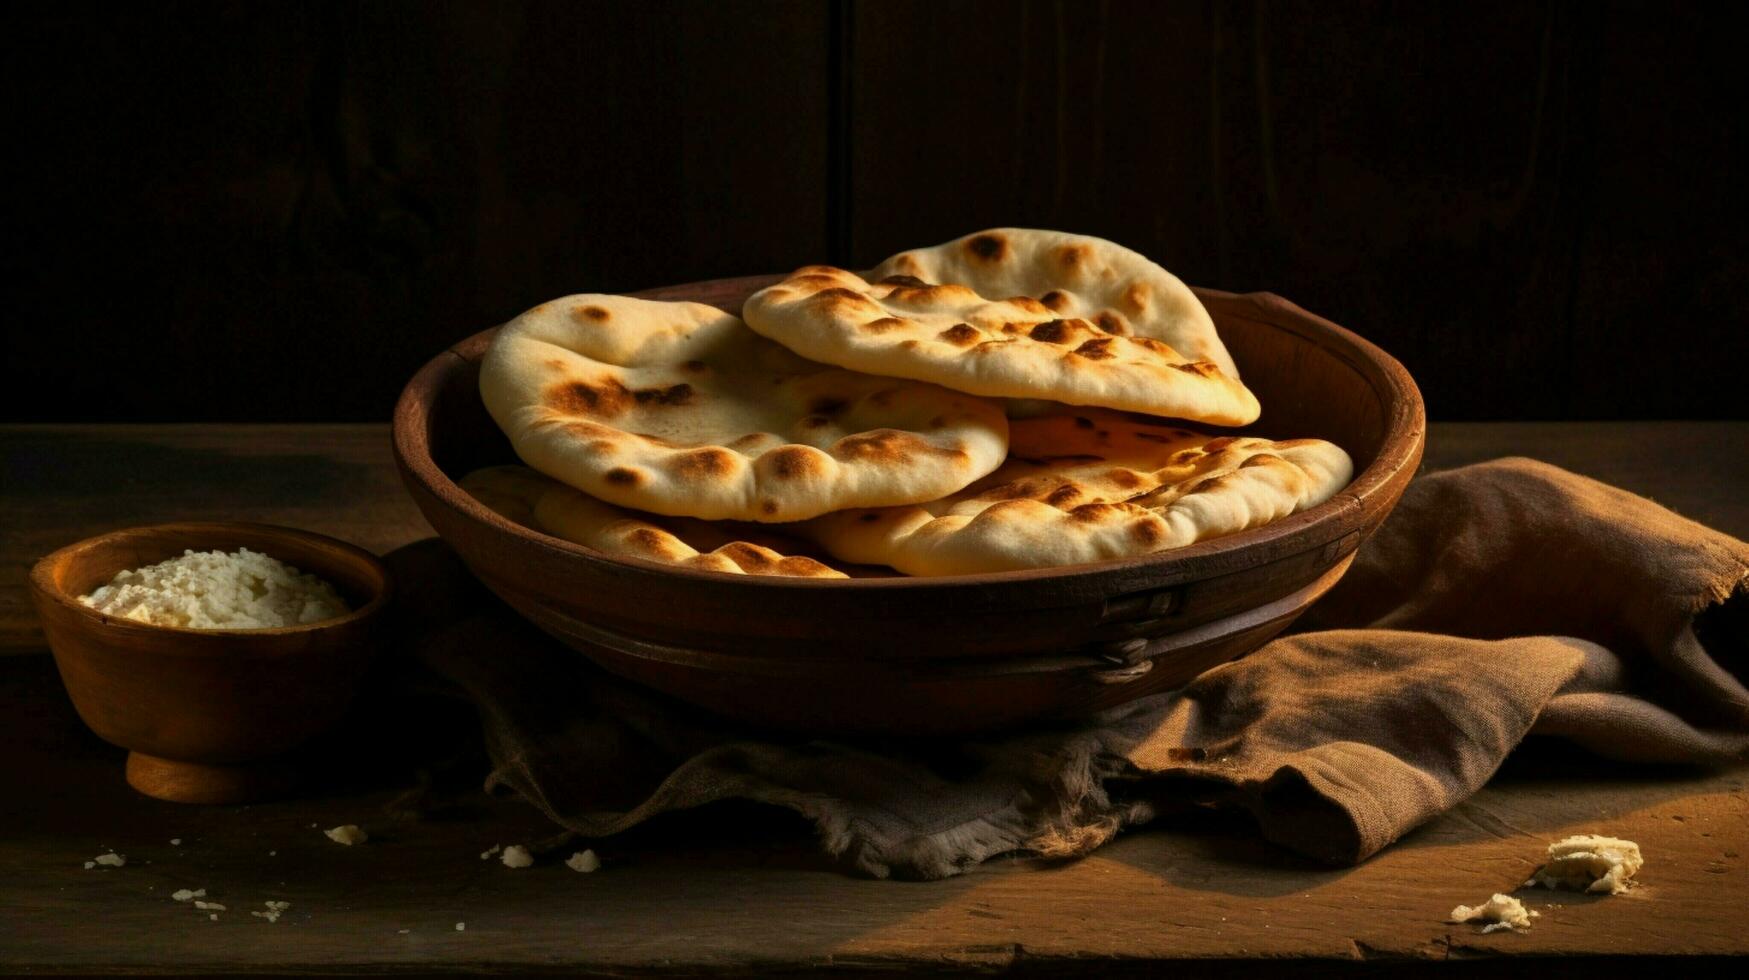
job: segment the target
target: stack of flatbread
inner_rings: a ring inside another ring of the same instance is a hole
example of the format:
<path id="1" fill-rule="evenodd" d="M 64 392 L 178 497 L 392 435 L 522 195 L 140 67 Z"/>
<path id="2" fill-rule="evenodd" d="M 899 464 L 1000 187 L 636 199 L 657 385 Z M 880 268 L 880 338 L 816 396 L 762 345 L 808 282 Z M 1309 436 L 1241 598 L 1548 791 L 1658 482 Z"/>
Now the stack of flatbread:
<path id="1" fill-rule="evenodd" d="M 581 294 L 536 306 L 499 330 L 481 366 L 481 398 L 525 465 L 493 467 L 466 475 L 460 485 L 507 520 L 607 553 L 732 574 L 839 577 L 878 567 L 912 575 L 953 575 L 1077 564 L 1144 555 L 1266 524 L 1327 500 L 1351 479 L 1352 463 L 1340 446 L 1310 437 L 1278 441 L 1219 432 L 1256 421 L 1261 411 L 1197 297 L 1180 280 L 1140 254 L 1101 239 L 1050 231 L 995 228 L 931 248 L 901 252 L 865 274 L 811 265 L 747 299 L 739 317 L 707 305 Z"/>

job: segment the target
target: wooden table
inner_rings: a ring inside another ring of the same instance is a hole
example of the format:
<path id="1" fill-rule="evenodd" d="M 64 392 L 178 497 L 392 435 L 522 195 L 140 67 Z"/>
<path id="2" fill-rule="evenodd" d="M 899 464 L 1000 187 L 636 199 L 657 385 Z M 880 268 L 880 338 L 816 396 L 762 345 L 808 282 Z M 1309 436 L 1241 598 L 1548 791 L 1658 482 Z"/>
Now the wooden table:
<path id="1" fill-rule="evenodd" d="M 253 807 L 187 807 L 140 798 L 121 782 L 120 754 L 78 724 L 42 647 L 22 586 L 28 562 L 58 545 L 114 526 L 186 518 L 251 519 L 309 527 L 382 551 L 430 534 L 395 480 L 384 426 L 0 426 L 0 650 L 21 655 L 0 658 L 0 779 L 0 971 L 276 973 L 518 970 L 605 973 L 806 974 L 846 968 L 1107 976 L 1156 973 L 1166 960 L 1220 974 L 1283 966 L 1397 974 L 1436 958 L 1514 975 L 1547 970 L 1534 956 L 1638 954 L 1688 969 L 1698 957 L 1749 954 L 1749 772 L 1662 772 L 1614 768 L 1549 743 L 1528 747 L 1480 794 L 1357 869 L 1315 868 L 1258 841 L 1238 819 L 1212 818 L 1133 833 L 1079 862 L 1056 866 L 1002 859 L 962 878 L 926 884 L 848 878 L 818 857 L 798 819 L 747 805 L 667 818 L 598 847 L 607 867 L 587 876 L 550 862 L 520 871 L 478 857 L 491 844 L 533 840 L 552 832 L 527 805 L 476 795 L 433 818 L 406 820 L 392 801 L 414 781 L 400 754 L 426 732 L 465 737 L 470 719 L 450 713 L 373 734 L 357 765 L 313 798 Z M 1749 423 L 1435 424 L 1429 438 L 1427 465 L 1436 469 L 1506 454 L 1532 455 L 1616 483 L 1739 536 L 1749 536 Z M 1526 899 L 1543 913 L 1529 933 L 1483 935 L 1442 921 L 1456 903 L 1474 903 L 1521 882 L 1549 839 L 1591 830 L 1638 839 L 1649 857 L 1641 889 L 1609 900 L 1543 892 Z M 318 830 L 343 822 L 371 827 L 372 842 L 350 849 L 331 843 Z M 168 896 L 186 886 L 228 906 L 217 922 Z M 112 848 L 128 856 L 125 868 L 84 870 L 82 863 Z M 269 898 L 293 903 L 277 924 L 247 914 Z"/>

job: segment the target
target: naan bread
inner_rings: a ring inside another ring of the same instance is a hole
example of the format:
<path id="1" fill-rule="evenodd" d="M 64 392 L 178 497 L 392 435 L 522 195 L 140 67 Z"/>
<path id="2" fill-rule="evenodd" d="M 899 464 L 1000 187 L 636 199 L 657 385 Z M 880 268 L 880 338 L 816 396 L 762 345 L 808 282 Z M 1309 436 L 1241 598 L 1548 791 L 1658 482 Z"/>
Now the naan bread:
<path id="1" fill-rule="evenodd" d="M 1165 343 L 1187 358 L 1211 362 L 1230 378 L 1239 379 L 1239 373 L 1204 306 L 1182 281 L 1142 254 L 1101 238 L 1055 231 L 996 227 L 936 246 L 896 253 L 866 275 L 871 282 L 894 276 L 909 276 L 927 283 L 963 284 L 986 298 L 1024 296 L 1040 301 L 1060 317 L 1084 319 L 1112 332 L 1150 338 Z"/>
<path id="2" fill-rule="evenodd" d="M 643 519 L 597 500 L 524 466 L 494 466 L 472 472 L 458 482 L 462 489 L 508 520 L 609 555 L 625 556 L 724 573 L 843 579 L 846 575 L 812 558 L 788 554 L 767 545 L 784 543 L 774 537 L 763 544 L 740 540 L 704 522 L 685 518 Z"/>
<path id="3" fill-rule="evenodd" d="M 1248 424 L 1260 415 L 1257 398 L 1213 361 L 1185 356 L 1165 342 L 1140 335 L 1109 332 L 1120 325 L 1062 315 L 1027 295 L 993 300 L 962 284 L 929 285 L 905 276 L 870 283 L 850 271 L 812 265 L 750 297 L 742 310 L 749 326 L 807 358 L 861 371 L 930 382 L 973 394 L 1016 399 L 1040 399 L 1082 406 L 1095 406 L 1230 425 Z"/>
<path id="4" fill-rule="evenodd" d="M 740 319 L 707 305 L 581 294 L 550 302 L 521 315 L 498 332 L 481 365 L 482 400 L 524 463 L 610 503 L 666 515 L 773 522 L 798 520 L 845 507 L 882 506 L 923 501 L 952 493 L 999 466 L 1006 448 L 1006 420 L 999 406 L 939 387 L 839 370 L 804 360 L 747 329 Z"/>
<path id="5" fill-rule="evenodd" d="M 886 564 L 907 574 L 923 576 L 980 573 L 1086 563 L 1148 554 L 1267 524 L 1329 499 L 1352 478 L 1352 462 L 1342 448 L 1318 439 L 1278 441 L 1246 437 L 1220 437 L 1112 413 L 1080 412 L 1012 421 L 1010 459 L 999 470 L 957 494 L 923 505 L 839 512 L 800 524 L 796 530 L 842 561 Z"/>

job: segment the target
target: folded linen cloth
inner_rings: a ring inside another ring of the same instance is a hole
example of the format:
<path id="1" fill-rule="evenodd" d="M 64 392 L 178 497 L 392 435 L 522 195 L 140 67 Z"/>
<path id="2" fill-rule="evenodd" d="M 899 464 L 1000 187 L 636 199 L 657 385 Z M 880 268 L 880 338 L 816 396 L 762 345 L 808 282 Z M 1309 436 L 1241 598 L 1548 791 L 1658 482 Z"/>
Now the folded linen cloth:
<path id="1" fill-rule="evenodd" d="M 1605 757 L 1642 762 L 1720 765 L 1749 759 L 1749 546 L 1631 494 L 1533 460 L 1505 459 L 1418 478 L 1340 584 L 1305 617 L 1310 631 L 1275 640 L 1244 659 L 1210 670 L 1179 690 L 1145 698 L 1085 719 L 1020 734 L 956 742 L 848 742 L 775 737 L 747 731 L 607 675 L 521 621 L 474 585 L 453 555 L 434 541 L 404 549 L 393 560 L 420 565 L 409 600 L 410 623 L 428 627 L 415 646 L 423 661 L 461 687 L 478 709 L 492 762 L 487 789 L 518 792 L 563 826 L 593 838 L 616 833 L 659 813 L 736 797 L 791 808 L 816 823 L 825 850 L 868 875 L 937 878 L 959 873 L 998 853 L 1076 856 L 1186 801 L 1248 809 L 1266 837 L 1316 860 L 1357 863 L 1479 789 L 1527 734 L 1561 736 Z"/>

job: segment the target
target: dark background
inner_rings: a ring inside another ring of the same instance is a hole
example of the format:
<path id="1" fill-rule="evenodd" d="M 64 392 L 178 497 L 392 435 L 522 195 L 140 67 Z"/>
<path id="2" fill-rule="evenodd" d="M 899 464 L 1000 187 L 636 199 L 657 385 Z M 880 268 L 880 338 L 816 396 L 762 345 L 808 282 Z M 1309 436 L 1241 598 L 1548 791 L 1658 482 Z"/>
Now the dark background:
<path id="1" fill-rule="evenodd" d="M 147 421 L 384 420 L 404 379 L 444 345 L 553 296 L 792 268 L 820 260 L 861 268 L 891 253 L 1000 223 L 1100 234 L 1145 252 L 1193 284 L 1276 291 L 1381 343 L 1418 376 L 1434 418 L 1744 417 L 1749 247 L 1743 25 L 1731 8 L 1642 3 L 1070 2 L 832 2 L 11 4 L 4 16 L 6 379 L 2 420 Z"/>

